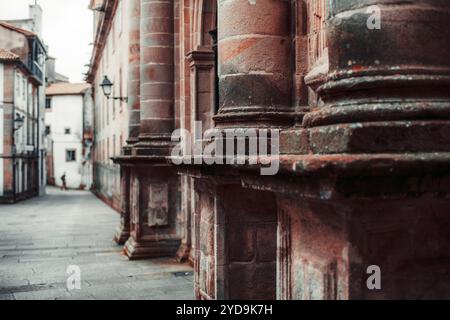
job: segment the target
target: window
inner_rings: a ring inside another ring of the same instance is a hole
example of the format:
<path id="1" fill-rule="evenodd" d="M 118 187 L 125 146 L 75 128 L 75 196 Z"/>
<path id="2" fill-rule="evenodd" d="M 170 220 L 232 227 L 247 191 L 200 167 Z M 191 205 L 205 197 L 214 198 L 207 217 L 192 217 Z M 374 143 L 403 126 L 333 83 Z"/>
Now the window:
<path id="1" fill-rule="evenodd" d="M 52 107 L 52 102 L 51 98 L 46 98 L 46 102 L 45 106 L 46 110 L 50 110 Z"/>
<path id="2" fill-rule="evenodd" d="M 20 78 L 20 74 L 18 73 L 16 73 L 16 81 L 15 85 L 16 97 L 19 97 L 20 93 L 20 82 L 21 84 Z"/>
<path id="3" fill-rule="evenodd" d="M 76 160 L 76 150 L 66 150 L 66 162 L 75 162 Z"/>
<path id="4" fill-rule="evenodd" d="M 110 152 L 110 138 L 107 138 L 106 145 L 106 150 L 105 163 L 108 163 L 109 162 Z"/>
<path id="5" fill-rule="evenodd" d="M 114 98 L 112 101 L 112 120 L 115 120 L 116 112 L 116 101 Z M 116 90 L 114 86 L 112 92 L 113 97 L 117 96 L 116 95 Z"/>
<path id="6" fill-rule="evenodd" d="M 65 128 L 64 131 L 65 136 L 66 135 L 70 135 L 71 133 L 71 128 Z"/>
<path id="7" fill-rule="evenodd" d="M 47 135 L 51 134 L 51 126 L 46 126 L 45 129 L 45 135 Z"/>

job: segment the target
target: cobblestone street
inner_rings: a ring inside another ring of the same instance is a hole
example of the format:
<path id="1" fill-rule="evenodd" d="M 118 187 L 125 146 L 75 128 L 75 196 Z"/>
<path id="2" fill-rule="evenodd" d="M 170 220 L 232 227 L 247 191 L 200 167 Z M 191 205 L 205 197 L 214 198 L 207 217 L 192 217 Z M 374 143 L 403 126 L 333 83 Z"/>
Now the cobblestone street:
<path id="1" fill-rule="evenodd" d="M 47 196 L 30 200 L 14 205 L 0 205 L 0 300 L 11 299 L 188 299 L 194 299 L 192 269 L 188 264 L 180 264 L 171 258 L 137 261 L 130 261 L 121 253 L 122 247 L 112 243 L 113 232 L 119 220 L 119 215 L 88 192 L 63 192 L 49 187 Z M 79 266 L 81 271 L 81 289 L 68 291 L 66 284 L 68 277 L 67 270 L 68 266 Z"/>

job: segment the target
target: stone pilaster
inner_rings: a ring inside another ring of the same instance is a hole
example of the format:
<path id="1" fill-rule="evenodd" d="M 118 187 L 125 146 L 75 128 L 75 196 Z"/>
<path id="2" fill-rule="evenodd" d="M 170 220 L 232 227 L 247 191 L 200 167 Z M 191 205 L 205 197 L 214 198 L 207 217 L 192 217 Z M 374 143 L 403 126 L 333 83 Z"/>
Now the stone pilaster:
<path id="1" fill-rule="evenodd" d="M 179 232 L 181 236 L 181 244 L 176 256 L 178 261 L 182 262 L 189 261 L 192 254 L 191 250 L 192 246 L 192 231 L 191 226 L 192 222 L 191 205 L 191 178 L 185 174 L 180 177 L 181 211 L 180 228 Z"/>

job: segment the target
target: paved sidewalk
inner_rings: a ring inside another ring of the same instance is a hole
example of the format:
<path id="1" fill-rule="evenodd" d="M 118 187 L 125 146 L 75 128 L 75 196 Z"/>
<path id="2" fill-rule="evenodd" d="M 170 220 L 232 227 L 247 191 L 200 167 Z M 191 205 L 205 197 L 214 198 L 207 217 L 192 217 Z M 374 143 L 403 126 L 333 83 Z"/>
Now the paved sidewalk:
<path id="1" fill-rule="evenodd" d="M 13 205 L 0 205 L 0 300 L 11 299 L 188 299 L 194 299 L 192 268 L 185 264 L 179 264 L 172 258 L 138 261 L 130 261 L 121 253 L 121 247 L 114 244 L 111 239 L 119 219 L 119 215 L 88 192 L 63 192 L 49 187 L 47 196 L 33 199 Z M 81 273 L 81 289 L 68 291 L 66 282 L 69 276 L 66 269 L 70 266 L 79 266 Z"/>

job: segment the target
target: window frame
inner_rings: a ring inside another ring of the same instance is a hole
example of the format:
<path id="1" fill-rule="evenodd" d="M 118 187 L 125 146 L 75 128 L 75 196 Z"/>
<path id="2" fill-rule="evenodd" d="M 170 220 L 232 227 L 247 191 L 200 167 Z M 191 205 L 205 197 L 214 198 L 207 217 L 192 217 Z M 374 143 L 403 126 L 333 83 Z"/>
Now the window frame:
<path id="1" fill-rule="evenodd" d="M 76 149 L 66 149 L 65 152 L 65 159 L 66 161 L 64 162 L 69 163 L 76 162 L 77 160 L 77 154 Z M 69 152 L 73 152 L 73 160 L 69 160 Z"/>

